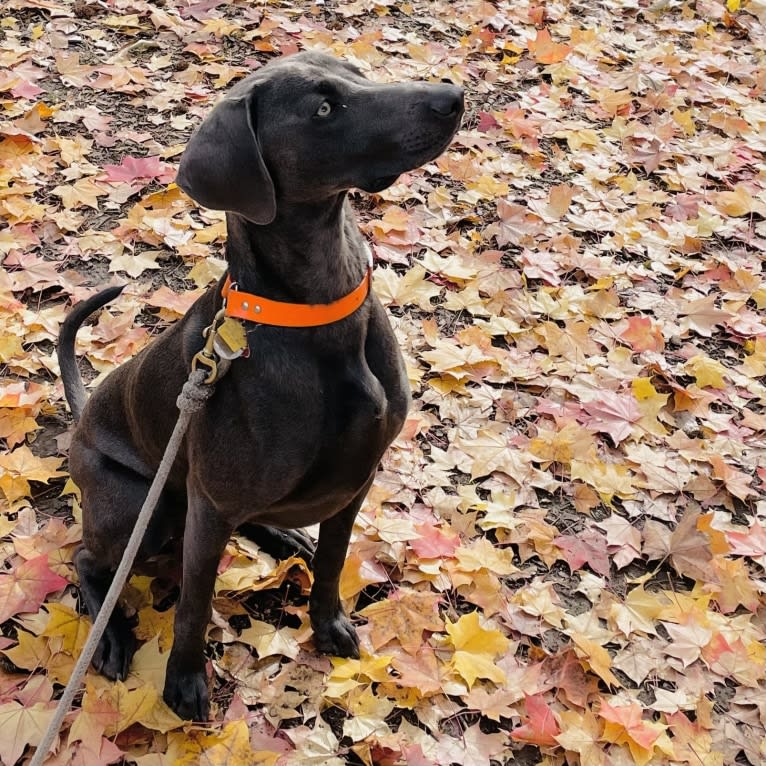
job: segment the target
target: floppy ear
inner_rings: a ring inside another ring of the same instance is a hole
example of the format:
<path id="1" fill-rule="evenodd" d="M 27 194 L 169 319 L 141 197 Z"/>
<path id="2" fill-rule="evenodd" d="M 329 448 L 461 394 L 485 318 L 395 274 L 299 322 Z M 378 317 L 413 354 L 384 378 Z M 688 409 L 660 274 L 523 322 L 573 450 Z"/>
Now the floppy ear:
<path id="1" fill-rule="evenodd" d="M 250 86 L 245 92 L 228 96 L 215 107 L 192 136 L 182 156 L 176 180 L 177 185 L 199 204 L 212 209 L 230 211 L 241 215 L 257 224 L 269 224 L 277 214 L 274 185 L 263 159 L 255 126 L 256 86 Z"/>

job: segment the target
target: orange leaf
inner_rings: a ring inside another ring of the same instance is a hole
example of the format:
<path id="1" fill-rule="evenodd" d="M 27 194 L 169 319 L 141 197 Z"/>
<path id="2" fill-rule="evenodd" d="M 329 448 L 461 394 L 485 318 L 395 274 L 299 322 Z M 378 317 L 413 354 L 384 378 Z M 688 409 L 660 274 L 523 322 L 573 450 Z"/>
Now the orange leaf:
<path id="1" fill-rule="evenodd" d="M 554 42 L 547 27 L 537 31 L 536 39 L 532 40 L 528 40 L 528 49 L 538 63 L 543 64 L 554 64 L 563 61 L 572 50 L 571 46 Z"/>
<path id="2" fill-rule="evenodd" d="M 628 325 L 627 329 L 622 332 L 620 337 L 628 343 L 635 352 L 639 353 L 643 351 L 652 351 L 661 352 L 664 348 L 664 339 L 660 330 L 649 317 L 632 316 L 627 319 Z"/>

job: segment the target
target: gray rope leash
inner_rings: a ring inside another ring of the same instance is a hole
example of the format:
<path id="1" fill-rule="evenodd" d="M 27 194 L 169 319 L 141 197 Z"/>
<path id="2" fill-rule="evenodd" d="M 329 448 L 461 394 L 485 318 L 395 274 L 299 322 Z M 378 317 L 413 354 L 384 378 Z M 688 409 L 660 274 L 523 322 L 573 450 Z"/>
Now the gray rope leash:
<path id="1" fill-rule="evenodd" d="M 203 370 L 194 370 L 190 375 L 177 399 L 177 405 L 181 411 L 150 489 L 138 516 L 132 533 L 98 615 L 91 629 L 90 634 L 61 697 L 54 715 L 31 761 L 29 766 L 41 766 L 49 752 L 83 679 L 128 577 L 152 514 L 157 504 L 192 416 L 213 393 L 214 387 L 204 383 L 208 373 Z"/>

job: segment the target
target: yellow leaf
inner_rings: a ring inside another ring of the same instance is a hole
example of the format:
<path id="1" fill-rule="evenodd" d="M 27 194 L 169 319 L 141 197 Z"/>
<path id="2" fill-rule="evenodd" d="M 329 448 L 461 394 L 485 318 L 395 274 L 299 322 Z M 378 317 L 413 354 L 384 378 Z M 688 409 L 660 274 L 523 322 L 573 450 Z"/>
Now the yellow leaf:
<path id="1" fill-rule="evenodd" d="M 12 451 L 0 455 L 0 486 L 9 502 L 28 496 L 30 489 L 28 481 L 37 481 L 46 483 L 52 478 L 66 476 L 65 472 L 58 470 L 64 459 L 52 457 L 42 458 L 35 456 L 27 446 L 23 445 Z"/>
<path id="2" fill-rule="evenodd" d="M 753 213 L 762 213 L 763 205 L 752 192 L 746 189 L 744 185 L 737 185 L 734 191 L 726 191 L 718 192 L 714 198 L 714 203 L 719 211 L 729 216 L 739 217 L 751 215 Z"/>
<path id="3" fill-rule="evenodd" d="M 621 687 L 621 683 L 610 670 L 612 664 L 610 655 L 606 649 L 584 635 L 576 632 L 572 632 L 571 636 L 576 648 L 576 653 L 581 659 L 585 659 L 592 670 L 608 684 L 614 687 Z"/>
<path id="4" fill-rule="evenodd" d="M 21 343 L 21 338 L 13 334 L 5 333 L 0 336 L 0 363 L 7 363 L 15 359 L 21 358 L 25 353 Z"/>
<path id="5" fill-rule="evenodd" d="M 105 736 L 112 736 L 126 729 L 133 724 L 139 722 L 145 717 L 149 717 L 159 700 L 159 693 L 153 686 L 144 685 L 130 691 L 123 682 L 117 681 L 107 692 L 107 698 L 119 714 L 118 720 L 105 729 Z"/>
<path id="6" fill-rule="evenodd" d="M 728 614 L 736 610 L 741 605 L 752 612 L 757 612 L 760 603 L 758 588 L 749 573 L 747 567 L 742 559 L 727 559 L 718 556 L 711 563 L 718 574 L 719 590 L 714 597 L 723 613 Z"/>
<path id="7" fill-rule="evenodd" d="M 296 637 L 298 630 L 288 627 L 278 628 L 271 624 L 257 620 L 252 620 L 250 626 L 242 631 L 237 640 L 253 647 L 256 651 L 259 658 L 271 656 L 283 656 L 295 659 L 301 650 Z"/>
<path id="8" fill-rule="evenodd" d="M 636 704 L 613 707 L 606 702 L 602 702 L 600 715 L 606 722 L 602 740 L 616 744 L 627 745 L 637 766 L 646 766 L 652 758 L 655 748 L 659 748 L 668 756 L 672 757 L 674 753 L 670 739 L 665 732 L 667 727 L 661 723 L 643 720 L 641 707 Z"/>
<path id="9" fill-rule="evenodd" d="M 673 121 L 684 131 L 686 136 L 693 136 L 696 132 L 696 128 L 693 117 L 693 110 L 691 109 L 685 111 L 677 109 L 672 112 Z"/>
<path id="10" fill-rule="evenodd" d="M 353 689 L 361 685 L 367 685 L 373 681 L 386 682 L 392 681 L 389 667 L 392 659 L 390 655 L 372 656 L 363 653 L 360 659 L 332 657 L 333 670 L 327 682 L 324 694 L 328 699 L 341 699 Z"/>
<path id="11" fill-rule="evenodd" d="M 598 720 L 587 708 L 583 713 L 573 710 L 564 710 L 559 713 L 561 730 L 560 734 L 553 736 L 556 740 L 565 750 L 578 753 L 580 757 L 580 763 L 589 766 L 606 766 L 606 754 L 599 743 L 602 732 L 602 727 Z"/>
<path id="12" fill-rule="evenodd" d="M 700 388 L 710 387 L 721 390 L 726 388 L 727 384 L 724 379 L 724 375 L 728 374 L 728 370 L 721 363 L 702 354 L 697 354 L 688 360 L 684 366 L 695 377 L 697 384 Z"/>
<path id="13" fill-rule="evenodd" d="M 159 636 L 155 635 L 137 650 L 132 660 L 130 668 L 130 686 L 135 688 L 137 680 L 141 684 L 147 684 L 159 690 L 164 688 L 168 651 L 160 652 Z"/>
<path id="14" fill-rule="evenodd" d="M 61 639 L 60 651 L 66 652 L 74 657 L 78 657 L 87 639 L 90 629 L 90 621 L 85 617 L 80 615 L 71 608 L 59 603 L 51 603 L 46 605 L 50 617 L 47 625 L 41 636 L 57 637 Z"/>
<path id="15" fill-rule="evenodd" d="M 4 409 L 0 410 L 0 439 L 5 439 L 8 447 L 12 448 L 23 442 L 28 434 L 39 428 L 35 420 L 31 415 L 29 409 L 25 408 L 18 409 Z"/>
<path id="16" fill-rule="evenodd" d="M 32 671 L 47 666 L 51 656 L 49 642 L 46 638 L 35 635 L 27 631 L 20 630 L 17 634 L 17 645 L 1 652 L 16 666 L 23 669 Z"/>
<path id="17" fill-rule="evenodd" d="M 587 464 L 573 459 L 571 466 L 571 478 L 581 480 L 593 487 L 599 494 L 605 504 L 610 504 L 615 495 L 626 500 L 630 498 L 636 493 L 633 483 L 633 476 L 625 466 L 603 462 L 595 460 Z"/>
<path id="18" fill-rule="evenodd" d="M 455 650 L 451 663 L 454 668 L 471 687 L 477 678 L 488 679 L 501 684 L 505 679 L 505 674 L 495 663 L 496 658 L 507 650 L 510 644 L 510 640 L 498 630 L 484 628 L 480 625 L 478 612 L 474 611 L 459 618 L 456 623 L 446 621 L 446 629 Z"/>
<path id="19" fill-rule="evenodd" d="M 631 591 L 625 599 L 624 603 L 613 603 L 609 609 L 609 619 L 627 638 L 637 630 L 648 634 L 656 634 L 656 627 L 655 623 L 665 604 L 659 600 L 656 595 L 645 591 L 641 585 Z"/>
<path id="20" fill-rule="evenodd" d="M 217 281 L 223 274 L 226 270 L 226 264 L 223 260 L 211 257 L 199 259 L 188 274 L 186 279 L 191 279 L 200 288 L 205 287 L 212 282 Z"/>
<path id="21" fill-rule="evenodd" d="M 174 610 L 167 610 L 163 612 L 159 612 L 151 606 L 147 606 L 140 609 L 138 613 L 138 624 L 135 630 L 136 637 L 140 640 L 148 640 L 155 637 L 159 637 L 159 649 L 166 651 L 172 646 L 173 632 Z"/>
<path id="22" fill-rule="evenodd" d="M 175 762 L 175 766 L 253 766 L 265 761 L 258 759 L 250 744 L 250 734 L 246 720 L 236 720 L 225 724 L 219 732 L 208 734 L 198 730 L 190 730 Z"/>
<path id="23" fill-rule="evenodd" d="M 741 4 L 741 0 L 726 0 L 726 4 L 727 10 L 731 13 L 735 13 L 740 10 Z"/>

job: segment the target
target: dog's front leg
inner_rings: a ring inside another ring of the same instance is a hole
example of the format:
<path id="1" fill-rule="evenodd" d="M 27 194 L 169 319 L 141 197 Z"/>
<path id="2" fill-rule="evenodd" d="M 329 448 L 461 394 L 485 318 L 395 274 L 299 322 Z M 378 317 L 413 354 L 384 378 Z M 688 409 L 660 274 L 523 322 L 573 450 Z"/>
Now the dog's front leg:
<path id="1" fill-rule="evenodd" d="M 319 538 L 313 564 L 314 580 L 310 597 L 309 611 L 317 649 L 323 653 L 336 656 L 359 658 L 359 644 L 355 629 L 342 609 L 338 587 L 355 518 L 371 484 L 371 479 L 356 498 L 343 510 L 320 524 Z"/>
<path id="2" fill-rule="evenodd" d="M 204 653 L 205 635 L 212 608 L 211 604 L 217 569 L 223 552 L 232 532 L 232 528 L 199 492 L 190 486 L 188 494 L 189 499 L 183 546 L 183 569 L 181 591 L 174 622 L 174 642 L 169 658 L 163 696 L 166 702 L 181 718 L 199 721 L 207 720 L 209 709 Z"/>

